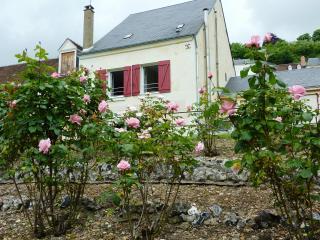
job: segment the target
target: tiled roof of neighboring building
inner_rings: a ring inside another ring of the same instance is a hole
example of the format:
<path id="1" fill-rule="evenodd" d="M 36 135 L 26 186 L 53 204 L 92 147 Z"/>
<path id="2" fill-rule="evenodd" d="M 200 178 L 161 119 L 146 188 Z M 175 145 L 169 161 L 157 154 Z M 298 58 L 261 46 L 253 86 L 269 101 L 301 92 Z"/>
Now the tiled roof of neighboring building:
<path id="1" fill-rule="evenodd" d="M 277 77 L 284 82 L 289 86 L 296 85 L 301 85 L 308 89 L 309 88 L 316 88 L 320 87 L 320 68 L 306 68 L 304 69 L 295 70 L 287 71 L 282 71 L 276 72 Z M 247 79 L 249 78 L 243 79 L 240 78 L 242 77 L 233 77 L 231 78 L 230 78 L 226 86 L 226 88 L 230 90 L 232 92 L 238 92 L 243 91 L 249 88 L 248 82 Z"/>
<path id="2" fill-rule="evenodd" d="M 21 79 L 20 73 L 23 71 L 26 65 L 27 64 L 15 64 L 17 65 L 12 65 L 0 67 L 0 83 L 10 82 L 13 81 L 17 81 Z M 59 59 L 50 59 L 44 63 L 55 68 L 56 70 L 58 67 Z"/>
<path id="3" fill-rule="evenodd" d="M 109 50 L 133 46 L 178 38 L 186 36 L 191 36 L 197 33 L 203 24 L 203 9 L 208 8 L 209 12 L 214 6 L 216 0 L 195 0 L 191 1 L 166 7 L 143 12 L 134 14 L 132 14 L 107 34 L 94 44 L 91 49 L 82 54 L 87 54 Z M 179 25 L 182 26 L 179 32 L 176 30 Z"/>

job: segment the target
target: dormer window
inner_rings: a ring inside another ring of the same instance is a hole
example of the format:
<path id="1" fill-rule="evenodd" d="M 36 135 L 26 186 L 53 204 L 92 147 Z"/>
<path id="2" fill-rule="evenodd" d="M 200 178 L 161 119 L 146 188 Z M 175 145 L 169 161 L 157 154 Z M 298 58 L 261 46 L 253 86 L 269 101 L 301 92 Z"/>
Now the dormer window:
<path id="1" fill-rule="evenodd" d="M 179 24 L 176 28 L 176 32 L 181 32 L 185 24 Z"/>
<path id="2" fill-rule="evenodd" d="M 131 33 L 123 37 L 123 39 L 128 39 L 132 37 L 133 35 L 133 33 Z"/>

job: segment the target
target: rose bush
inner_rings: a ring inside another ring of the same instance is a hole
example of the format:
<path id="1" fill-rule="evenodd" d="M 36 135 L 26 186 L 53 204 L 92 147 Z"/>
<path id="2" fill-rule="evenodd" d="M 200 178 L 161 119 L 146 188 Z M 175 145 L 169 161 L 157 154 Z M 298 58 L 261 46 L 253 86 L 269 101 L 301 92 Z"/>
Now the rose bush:
<path id="1" fill-rule="evenodd" d="M 36 46 L 36 59 L 30 58 L 25 51 L 17 56 L 20 62 L 26 63 L 26 67 L 23 73 L 23 83 L 10 83 L 1 85 L 0 102 L 1 107 L 0 142 L 1 163 L 5 166 L 12 179 L 16 183 L 18 177 L 26 187 L 29 198 L 32 202 L 32 217 L 29 211 L 24 211 L 36 237 L 42 237 L 48 234 L 61 235 L 72 225 L 79 209 L 79 205 L 88 177 L 88 171 L 101 157 L 102 152 L 106 153 L 107 147 L 100 143 L 104 142 L 109 131 L 108 118 L 112 118 L 112 113 L 106 113 L 102 116 L 99 112 L 98 105 L 105 95 L 101 87 L 101 82 L 95 78 L 95 74 L 83 69 L 66 76 L 62 77 L 57 73 L 49 74 L 53 70 L 44 64 L 42 60 L 47 60 L 47 54 L 41 46 Z M 70 200 L 70 206 L 62 211 L 57 207 L 63 196 L 68 196 Z M 20 195 L 20 185 L 16 184 L 17 191 Z M 105 133 L 104 137 L 99 133 Z"/>
<path id="2" fill-rule="evenodd" d="M 179 191 L 179 186 L 185 172 L 191 172 L 196 163 L 193 156 L 195 151 L 195 146 L 194 139 L 190 130 L 185 124 L 185 120 L 174 115 L 179 106 L 173 102 L 169 102 L 161 98 L 148 96 L 142 100 L 138 109 L 131 107 L 115 120 L 115 140 L 117 143 L 114 149 L 115 159 L 118 159 L 117 166 L 119 173 L 119 178 L 117 182 L 117 187 L 121 190 L 123 198 L 122 205 L 123 214 L 128 218 L 131 226 L 131 234 L 133 239 L 143 235 L 147 239 L 151 239 L 158 234 L 172 207 Z M 150 215 L 147 210 L 150 202 L 157 203 L 151 192 L 153 185 L 152 177 L 160 170 L 164 176 L 163 181 L 164 187 L 160 194 L 164 197 L 159 208 L 155 214 Z M 133 190 L 138 191 L 139 195 L 138 201 L 143 205 L 138 221 L 134 221 L 131 215 L 132 194 Z"/>
<path id="3" fill-rule="evenodd" d="M 252 66 L 242 72 L 242 77 L 246 77 L 249 70 L 256 74 L 248 78 L 249 89 L 240 94 L 242 102 L 236 113 L 230 117 L 235 127 L 232 137 L 236 140 L 235 152 L 244 154 L 241 160 L 228 162 L 227 166 L 232 167 L 238 171 L 245 169 L 250 172 L 250 179 L 254 185 L 269 184 L 275 198 L 275 205 L 285 219 L 292 238 L 301 239 L 314 239 L 319 227 L 313 219 L 313 204 L 315 199 L 319 199 L 319 195 L 315 195 L 314 188 L 320 166 L 320 127 L 315 117 L 320 111 L 314 111 L 301 99 L 307 91 L 301 86 L 294 86 L 287 88 L 276 76 L 272 67 L 258 61 Z"/>

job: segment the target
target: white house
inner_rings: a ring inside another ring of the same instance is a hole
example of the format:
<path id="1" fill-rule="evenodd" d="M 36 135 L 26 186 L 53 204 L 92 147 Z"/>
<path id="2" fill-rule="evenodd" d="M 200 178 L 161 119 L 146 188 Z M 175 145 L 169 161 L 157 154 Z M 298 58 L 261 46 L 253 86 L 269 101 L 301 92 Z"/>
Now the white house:
<path id="1" fill-rule="evenodd" d="M 93 34 L 94 8 L 90 5 L 85 7 L 84 14 L 84 48 L 80 54 L 75 54 L 80 51 L 75 43 L 72 49 L 72 41 L 66 41 L 59 50 L 61 59 L 69 52 L 74 53 L 74 62 L 79 55 L 79 64 L 93 70 L 99 69 L 100 77 L 107 82 L 110 91 L 106 91 L 113 100 L 110 104 L 110 108 L 115 111 L 122 111 L 128 106 L 134 106 L 139 102 L 138 97 L 148 92 L 156 95 L 160 94 L 173 101 L 177 102 L 182 108 L 197 101 L 199 97 L 198 91 L 199 87 L 225 86 L 230 78 L 236 76 L 233 63 L 222 5 L 220 0 L 194 0 L 188 2 L 134 14 L 131 15 L 93 45 Z M 60 71 L 66 69 L 63 65 L 67 60 L 60 60 Z M 207 77 L 207 72 L 213 72 L 213 77 L 210 82 Z"/>

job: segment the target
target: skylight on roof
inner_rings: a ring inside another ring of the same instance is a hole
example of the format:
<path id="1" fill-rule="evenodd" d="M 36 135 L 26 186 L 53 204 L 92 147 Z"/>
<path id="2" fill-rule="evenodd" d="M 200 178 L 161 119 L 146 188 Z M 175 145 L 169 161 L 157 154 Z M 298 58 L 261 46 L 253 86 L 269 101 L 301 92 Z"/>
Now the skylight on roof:
<path id="1" fill-rule="evenodd" d="M 131 33 L 123 37 L 123 39 L 128 39 L 132 37 L 133 35 L 133 33 Z"/>
<path id="2" fill-rule="evenodd" d="M 179 24 L 176 28 L 176 32 L 181 32 L 185 24 Z"/>

